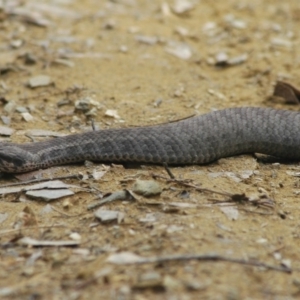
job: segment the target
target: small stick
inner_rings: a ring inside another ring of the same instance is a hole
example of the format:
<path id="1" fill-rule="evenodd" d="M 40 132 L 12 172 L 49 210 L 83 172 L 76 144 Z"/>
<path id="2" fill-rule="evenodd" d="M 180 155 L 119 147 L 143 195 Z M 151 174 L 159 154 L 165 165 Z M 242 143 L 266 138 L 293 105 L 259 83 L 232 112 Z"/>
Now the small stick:
<path id="1" fill-rule="evenodd" d="M 182 180 L 176 179 L 170 179 L 160 175 L 154 174 L 151 175 L 155 178 L 160 178 L 166 180 L 170 182 L 174 182 L 180 184 L 184 186 L 193 188 L 198 191 L 202 192 L 206 192 L 215 193 L 224 196 L 231 197 L 234 195 L 226 192 L 221 192 L 205 188 L 201 188 L 197 186 L 186 182 Z"/>
<path id="2" fill-rule="evenodd" d="M 259 261 L 250 261 L 243 259 L 231 258 L 216 254 L 189 254 L 185 255 L 172 255 L 148 257 L 141 257 L 136 261 L 130 263 L 133 264 L 138 264 L 159 263 L 163 263 L 171 261 L 187 261 L 191 260 L 206 261 L 218 261 L 229 262 L 238 264 L 258 267 L 262 267 L 271 270 L 278 271 L 288 273 L 292 273 L 293 270 L 290 268 L 282 266 L 282 267 L 270 265 L 264 263 Z"/>
<path id="3" fill-rule="evenodd" d="M 126 190 L 122 190 L 113 193 L 106 197 L 105 197 L 99 201 L 94 202 L 88 205 L 87 208 L 89 210 L 95 209 L 96 208 L 107 203 L 109 203 L 115 201 L 121 200 L 125 200 L 130 197 L 130 195 Z"/>
<path id="4" fill-rule="evenodd" d="M 230 198 L 231 199 L 225 200 L 209 199 L 207 200 L 213 201 L 216 203 L 237 202 L 246 201 L 251 204 L 259 206 L 259 207 L 274 208 L 274 205 L 269 201 L 264 201 L 264 199 L 250 200 L 249 200 L 247 196 L 243 194 L 239 195 L 237 194 L 233 194 L 226 192 L 222 192 L 205 188 L 201 188 L 195 185 L 179 179 L 173 178 L 170 179 L 160 175 L 155 174 L 151 174 L 153 178 L 160 178 L 165 180 L 169 182 L 173 182 L 181 185 L 195 189 L 196 191 L 203 192 L 213 193 Z"/>
<path id="5" fill-rule="evenodd" d="M 58 225 L 53 224 L 55 225 L 41 226 L 32 226 L 19 228 L 15 229 L 11 229 L 0 231 L 0 236 L 8 234 L 15 232 L 18 232 L 26 230 L 35 229 L 45 229 L 57 227 L 64 227 L 65 229 L 66 225 L 64 224 L 56 224 Z"/>
<path id="6" fill-rule="evenodd" d="M 93 131 L 96 131 L 96 128 L 95 123 L 93 118 L 91 123 Z"/>
<path id="7" fill-rule="evenodd" d="M 164 162 L 163 165 L 166 171 L 170 177 L 172 179 L 176 179 L 174 175 L 171 171 L 169 167 L 168 168 L 168 164 Z"/>

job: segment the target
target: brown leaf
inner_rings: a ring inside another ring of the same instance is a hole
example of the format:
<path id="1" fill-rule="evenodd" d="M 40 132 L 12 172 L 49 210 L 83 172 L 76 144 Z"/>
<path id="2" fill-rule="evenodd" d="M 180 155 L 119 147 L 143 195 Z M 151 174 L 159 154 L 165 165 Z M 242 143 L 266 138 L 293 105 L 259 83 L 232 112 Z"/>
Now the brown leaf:
<path id="1" fill-rule="evenodd" d="M 273 94 L 273 96 L 280 97 L 284 99 L 286 103 L 291 104 L 299 104 L 300 102 L 300 91 L 296 88 L 290 84 L 282 81 L 278 81 L 275 86 Z"/>

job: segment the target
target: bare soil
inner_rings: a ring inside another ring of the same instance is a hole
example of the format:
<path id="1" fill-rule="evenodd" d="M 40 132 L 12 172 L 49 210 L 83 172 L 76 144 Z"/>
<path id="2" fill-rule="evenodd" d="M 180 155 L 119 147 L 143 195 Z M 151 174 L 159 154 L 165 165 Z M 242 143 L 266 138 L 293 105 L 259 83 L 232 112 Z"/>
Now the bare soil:
<path id="1" fill-rule="evenodd" d="M 0 233 L 1 244 L 0 299 L 271 299 L 297 299 L 300 295 L 300 213 L 298 209 L 299 179 L 296 175 L 300 168 L 298 163 L 264 163 L 249 155 L 218 160 L 211 165 L 172 167 L 171 171 L 177 179 L 190 179 L 190 183 L 210 190 L 244 195 L 257 199 L 264 195 L 269 207 L 253 205 L 248 201 L 233 203 L 223 196 L 212 192 L 200 192 L 195 189 L 162 179 L 156 179 L 163 189 L 161 195 L 146 199 L 140 196 L 138 201 L 119 201 L 104 205 L 104 209 L 124 212 L 124 220 L 102 224 L 87 207 L 100 195 L 131 188 L 136 179 L 152 180 L 153 173 L 169 178 L 163 166 L 138 166 L 133 168 L 112 165 L 102 178 L 96 179 L 88 175 L 106 168 L 100 164 L 82 164 L 49 169 L 34 175 L 52 178 L 70 175 L 85 175 L 84 179 L 65 179 L 64 182 L 87 188 L 89 192 L 77 190 L 74 195 L 51 202 L 52 210 L 45 213 L 46 202 L 27 198 L 24 192 L 2 195 Z M 32 129 L 50 130 L 67 134 L 91 129 L 92 124 L 101 129 L 163 123 L 228 107 L 255 106 L 298 110 L 297 106 L 287 105 L 280 101 L 270 101 L 275 82 L 282 79 L 299 87 L 299 48 L 300 4 L 298 0 L 279 0 L 176 1 L 189 7 L 181 11 L 174 1 L 153 1 L 121 0 L 117 1 L 69 0 L 19 1 L 3 1 L 0 13 L 0 88 L 2 125 L 16 130 L 12 135 L 0 139 L 21 143 L 30 142 L 27 132 Z M 111 254 L 128 252 L 144 257 L 197 254 L 216 254 L 223 258 L 243 260 L 246 264 L 223 261 L 189 260 L 142 264 L 116 265 L 107 261 Z M 23 237 L 52 241 L 79 239 L 80 245 L 73 247 L 38 247 L 22 245 L 18 242 Z M 28 79 L 39 75 L 49 75 L 53 84 L 35 88 L 27 87 Z M 14 176 L 2 176 L 1 186 L 19 181 Z M 223 210 L 213 199 L 222 201 L 233 210 L 234 216 Z M 89 102 L 86 111 L 77 105 L 80 100 Z M 267 269 L 263 264 L 283 268 L 278 270 Z M 25 120 L 24 109 L 32 116 L 32 120 Z M 118 115 L 108 116 L 110 110 L 116 110 Z M 293 272 L 285 272 L 283 267 L 290 268 Z M 182 202 L 186 207 L 172 204 Z M 253 266 L 250 262 L 256 262 L 261 266 Z M 225 53 L 229 59 L 220 59 Z M 230 62 L 237 57 L 238 63 Z"/>

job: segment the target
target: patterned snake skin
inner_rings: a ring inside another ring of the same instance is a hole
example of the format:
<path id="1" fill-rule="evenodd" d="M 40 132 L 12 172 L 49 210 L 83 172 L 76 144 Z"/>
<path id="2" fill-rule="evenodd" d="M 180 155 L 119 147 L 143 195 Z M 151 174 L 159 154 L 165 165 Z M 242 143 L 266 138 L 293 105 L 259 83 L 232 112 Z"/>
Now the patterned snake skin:
<path id="1" fill-rule="evenodd" d="M 245 107 L 228 109 L 218 111 L 172 123 L 154 126 L 131 128 L 102 130 L 66 136 L 45 141 L 25 144 L 0 143 L 0 172 L 17 173 L 58 165 L 87 160 L 106 162 L 133 162 L 163 164 L 199 164 L 208 163 L 223 157 L 246 153 L 261 153 L 289 159 L 300 159 L 300 113 L 284 110 L 279 110 L 264 108 Z"/>

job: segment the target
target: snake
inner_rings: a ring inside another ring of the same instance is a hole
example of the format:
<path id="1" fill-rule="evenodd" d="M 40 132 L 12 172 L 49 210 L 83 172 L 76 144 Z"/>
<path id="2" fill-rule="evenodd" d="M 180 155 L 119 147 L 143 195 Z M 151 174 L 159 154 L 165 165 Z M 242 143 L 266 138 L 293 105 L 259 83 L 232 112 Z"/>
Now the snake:
<path id="1" fill-rule="evenodd" d="M 300 160 L 300 113 L 288 110 L 254 107 L 238 107 L 214 111 L 201 115 L 169 123 L 147 126 L 97 130 L 76 134 L 72 134 L 43 141 L 21 144 L 5 142 L 0 144 L 0 172 L 7 173 L 19 173 L 46 168 L 57 165 L 76 163 L 88 160 L 96 162 L 111 163 L 122 163 L 126 162 L 177 165 L 206 164 L 225 157 L 251 153 L 260 153 L 285 159 Z"/>

